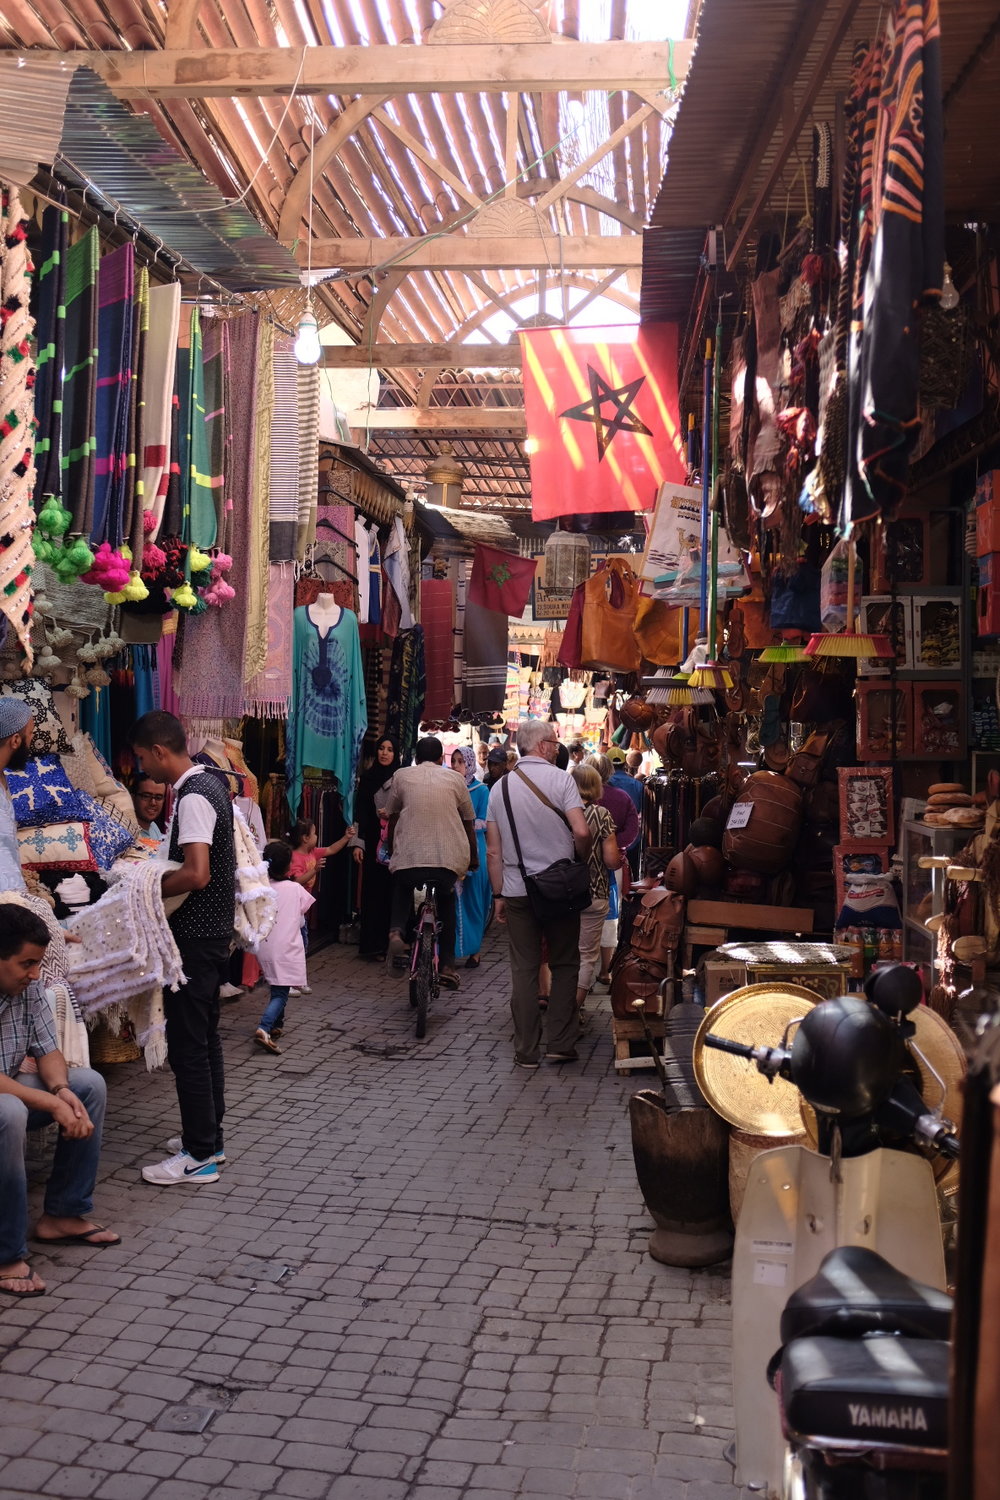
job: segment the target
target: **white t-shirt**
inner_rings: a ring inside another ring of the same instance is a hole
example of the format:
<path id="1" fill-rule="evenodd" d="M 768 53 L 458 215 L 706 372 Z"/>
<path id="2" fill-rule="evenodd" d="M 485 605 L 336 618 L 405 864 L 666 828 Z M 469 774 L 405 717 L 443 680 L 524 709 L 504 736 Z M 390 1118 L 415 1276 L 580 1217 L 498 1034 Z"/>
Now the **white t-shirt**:
<path id="1" fill-rule="evenodd" d="M 174 810 L 158 852 L 161 858 L 168 859 L 174 821 L 178 819 L 178 840 L 181 848 L 189 844 L 199 843 L 211 846 L 216 824 L 216 812 L 211 803 L 197 792 L 190 792 L 184 797 L 175 801 Z M 191 777 L 201 774 L 208 774 L 204 766 L 194 765 L 180 777 L 174 785 L 175 795 Z"/>
<path id="2" fill-rule="evenodd" d="M 307 984 L 305 949 L 301 929 L 304 918 L 316 899 L 296 881 L 286 879 L 270 883 L 276 901 L 277 913 L 275 923 L 267 937 L 260 944 L 256 955 L 265 978 L 269 984 L 295 987 Z"/>
<path id="3" fill-rule="evenodd" d="M 578 787 L 570 774 L 560 770 L 539 756 L 529 755 L 519 760 L 517 769 L 523 776 L 510 773 L 491 788 L 486 821 L 496 824 L 500 833 L 503 865 L 502 896 L 522 898 L 526 894 L 504 801 L 504 786 L 508 790 L 526 872 L 529 876 L 535 875 L 556 861 L 573 857 L 575 846 L 572 833 L 558 813 L 545 806 L 524 782 L 522 776 L 544 793 L 550 803 L 564 814 L 583 806 Z"/>

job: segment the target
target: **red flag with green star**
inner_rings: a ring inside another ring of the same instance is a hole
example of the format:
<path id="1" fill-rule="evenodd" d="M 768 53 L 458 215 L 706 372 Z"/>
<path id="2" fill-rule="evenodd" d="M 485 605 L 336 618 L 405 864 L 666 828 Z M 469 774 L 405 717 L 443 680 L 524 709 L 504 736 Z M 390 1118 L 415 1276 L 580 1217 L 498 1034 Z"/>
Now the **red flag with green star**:
<path id="1" fill-rule="evenodd" d="M 502 550 L 483 545 L 477 545 L 468 590 L 469 601 L 487 609 L 511 616 L 520 617 L 523 613 L 529 597 L 536 567 L 535 559 L 526 559 Z"/>

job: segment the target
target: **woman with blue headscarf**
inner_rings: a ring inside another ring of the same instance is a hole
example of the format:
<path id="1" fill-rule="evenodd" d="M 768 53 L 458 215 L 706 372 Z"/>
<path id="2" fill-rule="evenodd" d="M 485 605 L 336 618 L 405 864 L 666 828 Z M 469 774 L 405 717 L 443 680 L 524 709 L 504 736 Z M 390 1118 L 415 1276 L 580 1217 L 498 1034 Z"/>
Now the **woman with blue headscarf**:
<path id="1" fill-rule="evenodd" d="M 486 862 L 486 816 L 490 790 L 478 779 L 476 754 L 471 745 L 455 748 L 451 758 L 451 768 L 465 780 L 473 806 L 479 855 L 479 868 L 470 872 L 456 885 L 456 959 L 465 958 L 467 968 L 478 968 L 483 939 L 492 904 L 491 888 Z"/>

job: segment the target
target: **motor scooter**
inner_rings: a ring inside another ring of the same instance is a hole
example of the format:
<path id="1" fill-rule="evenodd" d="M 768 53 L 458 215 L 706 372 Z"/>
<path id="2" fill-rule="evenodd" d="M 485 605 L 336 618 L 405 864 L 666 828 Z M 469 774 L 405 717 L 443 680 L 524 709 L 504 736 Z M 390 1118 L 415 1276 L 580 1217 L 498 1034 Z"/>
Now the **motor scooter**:
<path id="1" fill-rule="evenodd" d="M 913 1148 L 918 1144 L 951 1159 L 958 1156 L 957 1134 L 938 1106 L 929 1108 L 915 1080 L 926 1074 L 945 1084 L 914 1044 L 911 1015 L 923 995 L 918 975 L 902 964 L 877 969 L 862 995 L 825 1000 L 787 1027 L 779 1047 L 751 1046 L 707 1032 L 702 1043 L 752 1061 L 769 1082 L 780 1076 L 793 1083 L 816 1113 L 817 1150 L 797 1145 L 764 1152 L 753 1160 L 737 1228 L 733 1262 L 733 1327 L 736 1481 L 772 1500 L 944 1500 L 951 1300 L 947 1293 L 937 1190 L 930 1161 Z"/>

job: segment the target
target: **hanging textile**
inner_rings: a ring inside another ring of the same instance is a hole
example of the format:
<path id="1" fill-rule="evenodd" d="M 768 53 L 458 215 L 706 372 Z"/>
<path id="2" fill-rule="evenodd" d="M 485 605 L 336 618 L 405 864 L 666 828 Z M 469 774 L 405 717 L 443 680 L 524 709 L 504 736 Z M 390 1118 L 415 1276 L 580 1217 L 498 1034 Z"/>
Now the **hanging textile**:
<path id="1" fill-rule="evenodd" d="M 157 525 L 149 536 L 154 540 L 163 517 L 169 475 L 170 437 L 179 326 L 181 291 L 179 282 L 167 285 L 151 287 L 149 295 L 150 318 L 143 373 L 143 391 L 145 434 L 143 456 L 143 493 L 145 506 L 156 517 Z"/>
<path id="2" fill-rule="evenodd" d="M 70 532 L 89 536 L 92 529 L 94 489 L 95 412 L 97 369 L 99 241 L 96 228 L 92 228 L 67 251 L 65 299 L 66 308 L 62 427 L 62 493 L 72 514 Z"/>
<path id="3" fill-rule="evenodd" d="M 452 655 L 452 705 L 459 705 L 462 701 L 465 666 L 464 647 L 465 616 L 467 589 L 467 563 L 460 563 L 457 570 L 452 631 L 453 648 Z"/>
<path id="4" fill-rule="evenodd" d="M 477 714 L 498 714 L 502 711 L 506 688 L 508 645 L 508 617 L 496 611 L 485 609 L 467 599 L 464 616 L 464 667 L 462 688 L 459 697 L 463 710 Z"/>
<path id="5" fill-rule="evenodd" d="M 204 352 L 205 418 L 209 473 L 216 519 L 216 545 L 225 552 L 232 499 L 226 483 L 228 470 L 227 457 L 232 440 L 227 423 L 227 404 L 230 376 L 229 327 L 228 320 L 210 319 L 203 335 Z"/>
<path id="6" fill-rule="evenodd" d="M 156 667 L 158 707 L 179 717 L 183 712 L 180 701 L 175 692 L 174 683 L 173 656 L 177 637 L 174 631 L 161 635 L 156 647 Z"/>
<path id="7" fill-rule="evenodd" d="M 370 576 L 366 565 L 369 554 L 369 537 L 368 528 L 362 518 L 358 517 L 355 523 L 355 535 L 358 587 L 358 612 L 359 624 L 367 624 L 369 617 Z"/>
<path id="8" fill-rule="evenodd" d="M 298 514 L 296 559 L 303 562 L 308 547 L 315 538 L 316 511 L 319 485 L 319 427 L 321 371 L 319 366 L 296 366 L 299 449 L 298 488 Z"/>
<path id="9" fill-rule="evenodd" d="M 231 384 L 232 477 L 231 490 L 234 505 L 229 548 L 234 563 L 230 575 L 237 593 L 222 609 L 212 608 L 184 620 L 183 659 L 176 686 L 182 716 L 207 719 L 240 717 L 244 710 L 246 676 L 256 676 L 245 671 L 248 619 L 250 556 L 252 535 L 251 508 L 254 502 L 254 438 L 257 403 L 256 375 L 257 319 L 249 314 L 230 320 L 229 331 L 232 366 L 241 376 Z"/>
<path id="10" fill-rule="evenodd" d="M 519 618 L 527 606 L 536 569 L 536 558 L 525 558 L 497 548 L 476 544 L 468 593 L 468 599 L 484 608 Z"/>
<path id="11" fill-rule="evenodd" d="M 111 701 L 110 689 L 105 688 L 98 691 L 91 691 L 88 696 L 80 701 L 79 714 L 80 727 L 83 732 L 90 735 L 100 753 L 110 766 L 112 760 Z"/>
<path id="12" fill-rule="evenodd" d="M 873 70 L 862 174 L 870 192 L 871 248 L 864 271 L 861 329 L 850 399 L 860 407 L 856 456 L 859 482 L 850 484 L 847 520 L 853 523 L 891 512 L 905 493 L 910 452 L 919 433 L 919 321 L 915 310 L 923 303 L 939 300 L 944 262 L 943 125 L 938 0 L 898 0 L 879 43 Z"/>
<path id="13" fill-rule="evenodd" d="M 199 310 L 194 306 L 190 311 L 186 348 L 183 341 L 178 361 L 178 394 L 180 406 L 179 447 L 181 486 L 181 538 L 202 550 L 215 544 L 217 524 L 213 481 L 210 471 L 209 437 L 206 422 L 204 359 Z"/>
<path id="14" fill-rule="evenodd" d="M 43 213 L 39 265 L 36 275 L 37 312 L 35 333 L 37 366 L 34 398 L 37 429 L 35 444 L 36 481 L 34 503 L 39 510 L 46 496 L 62 494 L 61 465 L 62 403 L 65 328 L 65 285 L 68 244 L 68 214 L 64 208 L 49 205 Z"/>
<path id="15" fill-rule="evenodd" d="M 93 512 L 90 536 L 93 543 L 108 540 L 113 547 L 120 545 L 122 521 L 129 401 L 131 392 L 134 307 L 134 247 L 129 242 L 101 258 L 98 273 L 98 323 Z"/>
<path id="16" fill-rule="evenodd" d="M 346 821 L 351 822 L 355 771 L 367 723 L 362 661 L 356 614 L 343 608 L 333 626 L 320 630 L 306 607 L 294 611 L 293 652 L 294 663 L 292 709 L 287 728 L 286 765 L 289 810 L 297 818 L 306 766 L 329 771 L 336 776 L 344 799 Z"/>
<path id="17" fill-rule="evenodd" d="M 399 628 L 407 630 L 414 624 L 410 600 L 410 586 L 409 544 L 401 517 L 396 516 L 392 523 L 383 556 L 383 566 L 386 579 L 398 603 L 400 613 Z"/>
<path id="18" fill-rule="evenodd" d="M 149 276 L 147 267 L 141 267 L 136 278 L 135 310 L 133 324 L 133 347 L 131 387 L 129 395 L 122 528 L 124 540 L 129 544 L 136 569 L 140 568 L 145 537 L 143 517 L 145 508 L 142 463 L 145 446 L 145 429 L 144 376 L 149 330 Z"/>
<path id="19" fill-rule="evenodd" d="M 269 557 L 272 562 L 290 560 L 295 556 L 298 520 L 299 488 L 297 364 L 292 339 L 285 335 L 275 335 L 273 351 L 274 398 L 271 422 L 271 457 L 269 483 Z"/>
<path id="20" fill-rule="evenodd" d="M 246 637 L 243 680 L 248 681 L 265 669 L 267 656 L 267 605 L 269 522 L 268 509 L 271 460 L 271 425 L 274 400 L 274 326 L 262 318 L 258 323 L 255 358 L 257 374 L 256 401 L 253 428 L 254 443 L 252 477 L 253 485 L 248 552 Z"/>
<path id="21" fill-rule="evenodd" d="M 336 580 L 323 578 L 316 575 L 307 574 L 299 577 L 295 584 L 295 595 L 294 602 L 296 606 L 312 604 L 321 594 L 330 595 L 342 606 L 353 611 L 355 600 L 355 589 L 353 584 L 346 579 Z"/>
<path id="22" fill-rule="evenodd" d="M 424 717 L 426 686 L 424 642 L 424 631 L 419 624 L 401 633 L 394 642 L 389 677 L 385 734 L 398 748 L 401 760 L 404 765 L 409 763 L 416 745 L 420 721 Z"/>
<path id="23" fill-rule="evenodd" d="M 34 409 L 33 404 L 34 370 L 31 348 L 33 321 L 29 311 L 31 266 L 27 248 L 27 227 L 16 188 L 4 189 L 0 203 L 0 307 L 3 313 L 0 322 L 0 609 L 13 628 L 26 653 L 28 668 L 32 664 L 30 571 L 34 560 L 31 543 L 34 515 L 32 500 L 35 483 L 33 448 Z"/>
<path id="24" fill-rule="evenodd" d="M 253 717 L 287 719 L 292 690 L 292 643 L 295 582 L 290 564 L 271 563 L 269 570 L 268 595 L 268 654 L 264 669 L 247 683 L 245 698 L 245 712 Z"/>
<path id="25" fill-rule="evenodd" d="M 454 702 L 452 694 L 452 673 L 454 586 L 450 579 L 422 580 L 420 587 L 420 610 L 424 633 L 425 668 L 427 685 L 424 713 L 426 720 L 435 721 L 449 718 Z"/>

